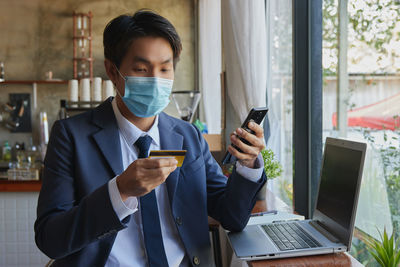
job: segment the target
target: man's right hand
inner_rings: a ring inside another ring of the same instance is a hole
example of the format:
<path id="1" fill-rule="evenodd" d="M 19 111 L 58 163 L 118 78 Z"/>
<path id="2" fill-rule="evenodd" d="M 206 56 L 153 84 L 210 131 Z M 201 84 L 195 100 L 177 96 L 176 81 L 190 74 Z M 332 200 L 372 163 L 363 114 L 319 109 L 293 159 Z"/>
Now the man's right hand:
<path id="1" fill-rule="evenodd" d="M 177 167 L 178 162 L 174 159 L 162 158 L 164 159 L 154 158 L 140 158 L 130 164 L 126 170 L 122 174 L 118 176 L 116 182 L 123 201 L 125 201 L 128 197 L 133 196 L 141 196 L 146 194 L 165 181 L 169 174 L 174 171 Z"/>

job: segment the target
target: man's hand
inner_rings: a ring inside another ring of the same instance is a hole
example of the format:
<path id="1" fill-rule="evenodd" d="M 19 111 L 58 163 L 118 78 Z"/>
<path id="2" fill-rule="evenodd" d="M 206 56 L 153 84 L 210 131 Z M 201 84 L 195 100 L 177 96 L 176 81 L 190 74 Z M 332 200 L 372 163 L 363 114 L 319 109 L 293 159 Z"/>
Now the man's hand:
<path id="1" fill-rule="evenodd" d="M 252 130 L 256 133 L 254 134 L 249 133 L 241 128 L 236 129 L 230 136 L 231 142 L 243 152 L 240 152 L 231 145 L 227 148 L 230 154 L 236 157 L 242 165 L 250 168 L 254 168 L 255 162 L 258 155 L 263 148 L 264 150 L 264 137 L 263 130 L 261 126 L 253 122 L 249 122 L 248 128 Z M 238 138 L 240 137 L 248 141 L 252 145 L 247 145 Z"/>
<path id="2" fill-rule="evenodd" d="M 129 165 L 127 169 L 119 176 L 117 178 L 116 182 L 123 201 L 125 201 L 127 197 L 134 196 L 140 196 L 144 195 L 148 193 L 156 187 L 164 182 L 171 172 L 173 172 L 177 167 L 177 161 L 173 159 L 141 158 L 142 159 L 138 159 Z"/>

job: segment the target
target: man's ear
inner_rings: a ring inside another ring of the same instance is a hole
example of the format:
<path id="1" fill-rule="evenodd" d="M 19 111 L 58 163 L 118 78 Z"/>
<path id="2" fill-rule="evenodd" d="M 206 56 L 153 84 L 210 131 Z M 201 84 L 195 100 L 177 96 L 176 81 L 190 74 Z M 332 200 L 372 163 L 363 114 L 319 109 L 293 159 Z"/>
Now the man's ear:
<path id="1" fill-rule="evenodd" d="M 116 86 L 119 76 L 119 74 L 116 69 L 116 67 L 113 62 L 112 63 L 109 59 L 105 59 L 104 62 L 104 64 L 107 75 L 112 82 L 113 82 L 114 86 Z"/>

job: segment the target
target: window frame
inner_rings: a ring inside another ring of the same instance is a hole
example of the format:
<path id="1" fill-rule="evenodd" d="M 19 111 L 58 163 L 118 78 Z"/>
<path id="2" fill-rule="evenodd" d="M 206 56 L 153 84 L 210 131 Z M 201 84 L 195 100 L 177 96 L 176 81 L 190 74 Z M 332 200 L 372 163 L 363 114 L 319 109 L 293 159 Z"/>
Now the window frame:
<path id="1" fill-rule="evenodd" d="M 294 159 L 293 166 L 293 199 L 294 211 L 311 219 L 314 208 L 318 189 L 322 155 L 322 39 L 322 1 L 316 0 L 292 0 L 293 28 L 293 142 Z"/>

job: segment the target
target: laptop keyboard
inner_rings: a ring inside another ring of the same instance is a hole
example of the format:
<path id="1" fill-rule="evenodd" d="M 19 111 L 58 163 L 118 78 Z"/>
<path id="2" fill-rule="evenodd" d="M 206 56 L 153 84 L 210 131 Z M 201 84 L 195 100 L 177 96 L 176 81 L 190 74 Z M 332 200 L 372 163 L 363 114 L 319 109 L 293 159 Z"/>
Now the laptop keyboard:
<path id="1" fill-rule="evenodd" d="M 274 224 L 262 225 L 262 227 L 267 234 L 281 251 L 300 249 L 320 247 L 322 246 L 313 238 L 297 225 L 297 223 L 284 223 Z"/>

